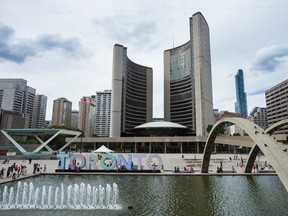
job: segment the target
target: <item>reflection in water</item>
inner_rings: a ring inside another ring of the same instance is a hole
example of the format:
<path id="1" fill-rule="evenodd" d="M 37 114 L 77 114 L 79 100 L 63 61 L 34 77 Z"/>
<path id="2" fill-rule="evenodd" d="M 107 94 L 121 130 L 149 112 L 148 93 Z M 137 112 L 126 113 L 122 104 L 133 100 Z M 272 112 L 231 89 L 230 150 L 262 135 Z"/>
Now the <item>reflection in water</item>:
<path id="1" fill-rule="evenodd" d="M 288 198 L 288 194 L 277 176 L 174 176 L 105 176 L 91 175 L 65 176 L 60 178 L 56 176 L 42 176 L 27 180 L 27 182 L 34 180 L 33 184 L 37 187 L 45 184 L 47 189 L 51 185 L 59 184 L 70 185 L 79 183 L 103 185 L 116 183 L 119 187 L 119 202 L 120 210 L 64 210 L 0 210 L 0 215 L 19 215 L 23 216 L 28 215 L 39 215 L 40 211 L 42 216 L 49 215 L 67 215 L 71 216 L 76 215 L 149 215 L 272 215 L 286 215 L 286 209 Z M 17 182 L 7 184 L 8 187 L 17 186 Z M 133 210 L 128 210 L 128 206 L 133 206 Z M 0 186 L 1 193 L 5 186 Z"/>

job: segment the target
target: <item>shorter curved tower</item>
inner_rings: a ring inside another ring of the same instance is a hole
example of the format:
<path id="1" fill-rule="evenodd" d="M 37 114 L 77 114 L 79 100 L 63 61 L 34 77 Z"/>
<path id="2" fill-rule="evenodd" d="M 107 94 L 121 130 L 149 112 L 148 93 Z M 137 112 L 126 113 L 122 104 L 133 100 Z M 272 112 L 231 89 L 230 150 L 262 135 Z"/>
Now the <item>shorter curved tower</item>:
<path id="1" fill-rule="evenodd" d="M 130 60 L 127 55 L 127 48 L 121 45 L 115 44 L 113 51 L 112 85 L 111 106 L 110 136 L 111 137 L 115 137 L 126 136 L 130 134 L 133 128 L 141 124 L 152 121 L 153 85 L 153 72 L 152 68 L 137 64 Z"/>

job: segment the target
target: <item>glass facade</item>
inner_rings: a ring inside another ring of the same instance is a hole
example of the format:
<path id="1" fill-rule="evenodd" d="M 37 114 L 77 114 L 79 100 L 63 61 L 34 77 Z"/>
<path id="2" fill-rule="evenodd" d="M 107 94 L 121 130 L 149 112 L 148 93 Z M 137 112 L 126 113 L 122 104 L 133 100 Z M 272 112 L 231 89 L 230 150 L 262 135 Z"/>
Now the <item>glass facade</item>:
<path id="1" fill-rule="evenodd" d="M 244 79 L 243 70 L 241 69 L 239 69 L 238 72 L 235 77 L 236 96 L 235 111 L 237 114 L 241 114 L 243 117 L 243 118 L 247 119 L 248 114 L 247 107 L 247 99 L 244 84 Z"/>
<path id="2" fill-rule="evenodd" d="M 190 43 L 187 44 L 186 43 L 183 47 L 177 48 L 176 49 L 176 50 L 171 51 L 170 62 L 170 76 L 171 80 L 177 80 L 185 78 L 185 77 L 190 76 L 191 72 L 191 58 L 190 47 Z"/>

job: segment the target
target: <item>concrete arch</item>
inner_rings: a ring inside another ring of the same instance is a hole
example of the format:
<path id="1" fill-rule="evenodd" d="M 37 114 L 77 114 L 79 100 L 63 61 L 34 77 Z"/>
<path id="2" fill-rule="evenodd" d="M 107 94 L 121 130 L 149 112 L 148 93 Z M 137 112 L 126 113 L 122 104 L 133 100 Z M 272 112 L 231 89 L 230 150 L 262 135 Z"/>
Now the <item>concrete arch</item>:
<path id="1" fill-rule="evenodd" d="M 250 121 L 246 119 L 240 118 L 224 118 L 215 123 L 215 124 L 210 132 L 205 146 L 202 165 L 201 170 L 202 173 L 208 173 L 209 166 L 211 154 L 213 150 L 214 143 L 217 136 L 222 125 L 229 123 L 235 124 L 245 131 L 255 143 L 258 147 L 263 153 L 269 161 L 278 175 L 283 184 L 288 192 L 288 157 L 287 153 L 283 151 L 283 147 L 276 142 L 270 135 L 266 134 L 264 130 Z"/>
<path id="2" fill-rule="evenodd" d="M 258 154 L 259 154 L 260 150 L 260 148 L 255 144 L 252 148 L 249 154 L 248 159 L 246 163 L 245 170 L 244 172 L 247 173 L 251 173 L 254 163 Z M 288 125 L 288 119 L 284 119 L 286 120 L 282 120 L 272 125 L 265 130 L 265 133 L 272 135 L 274 132 L 280 128 L 285 125 Z"/>
<path id="3" fill-rule="evenodd" d="M 283 126 L 286 125 L 288 125 L 288 119 L 285 119 L 280 121 L 276 123 L 275 123 L 266 129 L 265 132 L 271 135 L 277 130 Z"/>

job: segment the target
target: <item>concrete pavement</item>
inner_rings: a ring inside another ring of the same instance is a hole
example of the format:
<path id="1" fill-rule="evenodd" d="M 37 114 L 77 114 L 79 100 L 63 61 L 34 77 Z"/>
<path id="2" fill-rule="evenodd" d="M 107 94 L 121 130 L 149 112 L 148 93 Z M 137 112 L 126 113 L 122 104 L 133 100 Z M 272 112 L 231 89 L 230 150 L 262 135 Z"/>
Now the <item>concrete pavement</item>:
<path id="1" fill-rule="evenodd" d="M 163 172 L 152 175 L 167 175 L 171 174 L 175 175 L 173 172 L 174 167 L 179 167 L 181 173 L 175 173 L 183 176 L 183 174 L 196 175 L 201 174 L 200 169 L 201 171 L 202 160 L 203 154 L 157 154 L 162 158 L 163 162 L 164 168 Z M 30 165 L 28 160 L 14 160 L 11 158 L 8 164 L 2 164 L 3 160 L 0 163 L 0 171 L 3 167 L 5 168 L 4 177 L 3 179 L 0 179 L 0 184 L 12 181 L 12 178 L 6 178 L 7 168 L 14 163 L 18 165 L 25 165 L 27 168 L 27 175 L 25 176 L 21 175 L 17 180 L 24 178 L 35 176 L 44 173 L 43 167 L 46 165 L 47 169 L 45 173 L 48 174 L 55 174 L 55 170 L 58 169 L 58 164 L 59 160 L 32 160 Z M 244 174 L 244 167 L 241 168 L 239 165 L 241 162 L 241 156 L 245 164 L 248 154 L 241 155 L 237 155 L 238 159 L 234 159 L 235 154 L 212 154 L 209 169 L 208 175 L 216 174 L 216 170 L 220 165 L 222 160 L 222 164 L 224 173 L 231 175 L 232 167 L 233 166 L 237 172 L 232 174 Z M 41 165 L 42 169 L 41 173 L 33 174 L 33 163 L 38 163 Z M 259 168 L 263 166 L 266 160 L 265 156 L 261 156 L 259 159 L 258 157 L 256 161 L 258 164 Z M 195 171 L 194 173 L 185 173 L 183 168 L 188 166 L 192 166 Z M 148 169 L 145 158 L 144 157 L 142 164 L 144 165 L 143 169 Z M 136 158 L 132 158 L 135 165 L 137 164 Z M 127 159 L 127 153 L 123 153 L 124 158 Z M 150 154 L 145 154 L 147 159 Z M 126 175 L 128 173 L 120 173 Z M 117 153 L 112 155 L 117 156 Z M 97 166 L 98 169 L 101 166 Z M 102 174 L 101 172 L 96 174 Z M 229 156 L 232 160 L 230 161 Z M 116 174 L 121 174 L 119 173 L 113 173 Z M 134 173 L 139 174 L 140 173 Z"/>

